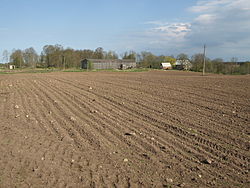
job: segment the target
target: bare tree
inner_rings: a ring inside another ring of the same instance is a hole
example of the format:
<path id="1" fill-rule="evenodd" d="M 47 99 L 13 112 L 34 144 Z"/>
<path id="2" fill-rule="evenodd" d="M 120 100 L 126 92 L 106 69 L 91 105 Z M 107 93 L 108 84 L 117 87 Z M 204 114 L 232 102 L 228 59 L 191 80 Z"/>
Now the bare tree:
<path id="1" fill-rule="evenodd" d="M 36 65 L 38 61 L 38 55 L 34 49 L 35 48 L 31 47 L 26 49 L 25 49 L 23 53 L 24 61 L 26 65 L 26 66 L 34 68 L 36 68 Z"/>
<path id="2" fill-rule="evenodd" d="M 13 50 L 12 54 L 10 56 L 10 61 L 17 67 L 21 68 L 24 64 L 23 54 L 22 50 L 18 49 L 19 50 Z"/>
<path id="3" fill-rule="evenodd" d="M 5 62 L 7 68 L 9 61 L 9 55 L 10 55 L 8 51 L 6 50 L 4 50 L 2 54 L 2 60 L 4 64 Z"/>

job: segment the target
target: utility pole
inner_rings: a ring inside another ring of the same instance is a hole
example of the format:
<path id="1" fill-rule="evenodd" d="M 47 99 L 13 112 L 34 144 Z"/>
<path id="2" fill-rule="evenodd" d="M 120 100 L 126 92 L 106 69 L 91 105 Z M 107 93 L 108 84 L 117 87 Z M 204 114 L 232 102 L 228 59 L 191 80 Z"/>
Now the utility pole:
<path id="1" fill-rule="evenodd" d="M 203 60 L 203 71 L 202 76 L 206 75 L 205 74 L 205 68 L 206 54 L 206 45 L 204 45 L 204 49 Z"/>

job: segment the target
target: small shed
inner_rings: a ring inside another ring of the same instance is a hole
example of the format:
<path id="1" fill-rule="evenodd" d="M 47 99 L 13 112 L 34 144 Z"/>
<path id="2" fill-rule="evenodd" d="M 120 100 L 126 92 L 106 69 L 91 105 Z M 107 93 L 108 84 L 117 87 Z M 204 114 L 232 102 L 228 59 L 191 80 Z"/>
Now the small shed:
<path id="1" fill-rule="evenodd" d="M 9 69 L 11 70 L 15 69 L 15 65 L 9 65 Z"/>
<path id="2" fill-rule="evenodd" d="M 136 67 L 136 63 L 135 60 L 131 59 L 122 60 L 118 59 L 83 59 L 81 62 L 81 69 L 125 69 L 134 68 Z"/>
<path id="3" fill-rule="evenodd" d="M 165 70 L 173 69 L 172 68 L 172 66 L 170 62 L 165 62 L 161 63 L 161 68 Z"/>

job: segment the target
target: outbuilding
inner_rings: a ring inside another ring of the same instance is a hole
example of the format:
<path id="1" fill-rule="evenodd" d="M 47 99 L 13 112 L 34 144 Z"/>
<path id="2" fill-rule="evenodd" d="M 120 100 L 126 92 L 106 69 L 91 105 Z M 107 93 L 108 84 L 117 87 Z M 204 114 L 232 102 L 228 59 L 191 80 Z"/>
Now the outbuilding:
<path id="1" fill-rule="evenodd" d="M 15 65 L 9 65 L 9 69 L 11 70 L 15 69 Z"/>
<path id="2" fill-rule="evenodd" d="M 165 62 L 161 63 L 161 68 L 165 70 L 173 69 L 172 68 L 172 66 L 170 62 Z"/>
<path id="3" fill-rule="evenodd" d="M 119 60 L 121 59 L 83 59 L 81 62 L 81 69 L 125 69 L 134 68 L 136 67 L 136 63 L 135 60 L 131 59 Z"/>

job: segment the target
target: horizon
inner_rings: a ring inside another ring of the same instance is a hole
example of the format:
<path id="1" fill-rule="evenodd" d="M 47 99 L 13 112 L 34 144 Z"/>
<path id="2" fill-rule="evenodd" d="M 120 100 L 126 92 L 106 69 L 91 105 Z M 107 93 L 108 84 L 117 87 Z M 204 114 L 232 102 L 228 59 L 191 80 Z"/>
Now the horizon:
<path id="1" fill-rule="evenodd" d="M 3 62 L 2 57 L 3 50 L 7 50 L 10 52 L 14 49 L 19 49 L 23 50 L 30 47 L 34 48 L 39 55 L 41 53 L 43 46 L 59 44 L 66 48 L 95 50 L 96 48 L 101 47 L 106 51 L 115 51 L 119 56 L 126 51 L 134 51 L 138 53 L 145 51 L 149 51 L 156 55 L 175 56 L 181 53 L 185 53 L 190 57 L 195 54 L 203 52 L 203 45 L 206 44 L 207 48 L 207 57 L 211 59 L 221 58 L 225 61 L 229 61 L 234 57 L 241 61 L 250 61 L 250 55 L 249 51 L 250 45 L 250 2 L 247 0 L 213 0 L 207 1 L 193 0 L 187 1 L 183 0 L 175 1 L 171 0 L 167 1 L 163 0 L 153 1 L 154 0 L 135 1 L 129 0 L 125 1 L 109 0 L 104 1 L 96 0 L 92 1 L 88 0 L 73 0 L 75 1 L 57 0 L 51 1 L 47 0 L 41 1 L 36 1 L 0 0 L 1 5 L 0 10 L 0 39 L 1 43 L 0 48 L 0 62 Z"/>

